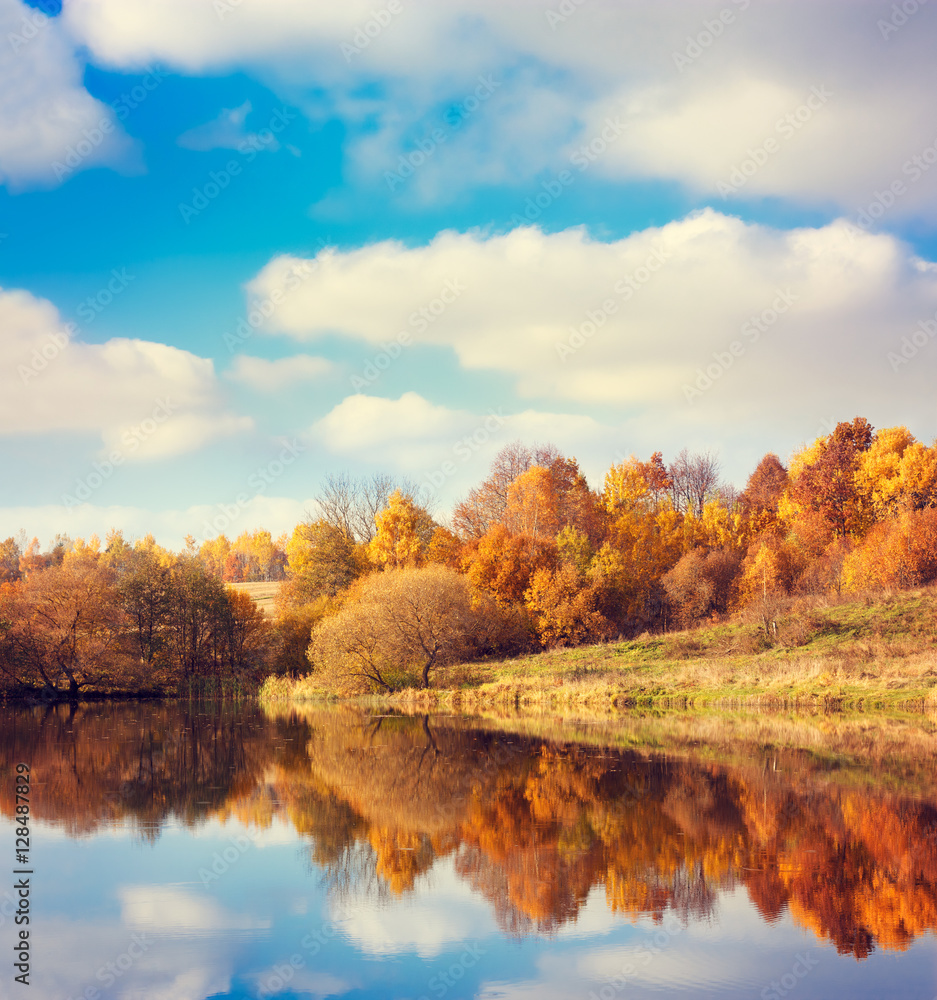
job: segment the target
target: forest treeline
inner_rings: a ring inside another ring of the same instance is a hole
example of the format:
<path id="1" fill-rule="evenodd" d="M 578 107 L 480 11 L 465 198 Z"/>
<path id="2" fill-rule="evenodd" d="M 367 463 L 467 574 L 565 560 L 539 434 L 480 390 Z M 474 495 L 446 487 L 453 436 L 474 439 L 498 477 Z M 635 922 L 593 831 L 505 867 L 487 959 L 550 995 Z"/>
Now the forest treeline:
<path id="1" fill-rule="evenodd" d="M 77 693 L 86 689 L 176 691 L 207 680 L 252 683 L 266 674 L 318 673 L 324 686 L 337 691 L 386 690 L 416 684 L 424 687 L 448 664 L 684 627 L 738 613 L 764 623 L 763 644 L 775 641 L 769 626 L 781 605 L 812 596 L 916 587 L 937 579 L 937 448 L 919 443 L 904 426 L 877 430 L 859 416 L 796 452 L 786 465 L 773 453 L 762 458 L 740 493 L 721 481 L 719 463 L 712 454 L 682 452 L 668 464 L 658 451 L 645 460 L 633 456 L 610 467 L 600 489 L 591 488 L 576 461 L 552 446 L 509 445 L 498 454 L 486 479 L 457 504 L 446 522 L 422 505 L 416 485 L 387 476 L 327 478 L 307 519 L 276 541 L 265 531 L 245 532 L 232 542 L 223 535 L 173 554 L 148 537 L 130 544 L 116 530 L 101 541 L 60 538 L 44 553 L 36 540 L 0 542 L 0 687 Z M 275 619 L 265 619 L 246 595 L 226 583 L 282 580 Z"/>
<path id="2" fill-rule="evenodd" d="M 877 948 L 902 950 L 937 927 L 937 809 L 919 787 L 932 788 L 933 752 L 914 741 L 879 766 L 838 757 L 822 739 L 823 752 L 763 742 L 732 744 L 737 756 L 730 764 L 708 747 L 684 750 L 663 740 L 664 753 L 552 740 L 423 718 L 369 717 L 336 710 L 270 718 L 253 705 L 210 714 L 179 702 L 137 706 L 0 708 L 0 772 L 23 758 L 32 761 L 35 817 L 80 837 L 123 822 L 153 840 L 167 822 L 192 826 L 232 818 L 251 828 L 266 828 L 279 819 L 298 831 L 332 892 L 408 894 L 443 859 L 488 902 L 502 927 L 511 934 L 553 933 L 577 918 L 594 888 L 603 888 L 609 910 L 630 918 L 674 915 L 686 922 L 709 918 L 721 893 L 742 886 L 768 925 L 788 910 L 795 922 L 860 960 Z M 0 815 L 13 815 L 16 801 L 12 782 L 0 786 Z"/>

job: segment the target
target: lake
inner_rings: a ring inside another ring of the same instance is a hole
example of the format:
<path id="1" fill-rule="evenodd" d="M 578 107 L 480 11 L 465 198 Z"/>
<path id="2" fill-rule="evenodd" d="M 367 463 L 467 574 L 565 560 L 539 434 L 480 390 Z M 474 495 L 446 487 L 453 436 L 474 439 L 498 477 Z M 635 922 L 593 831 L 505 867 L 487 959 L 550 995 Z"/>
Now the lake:
<path id="1" fill-rule="evenodd" d="M 44 1000 L 256 998 L 652 998 L 889 998 L 932 1000 L 937 996 L 937 729 L 932 720 L 816 717 L 636 715 L 578 724 L 537 717 L 493 721 L 478 718 L 375 716 L 344 708 L 299 710 L 175 703 L 0 708 L 0 939 L 3 955 L 0 996 Z M 16 844 L 17 766 L 28 819 L 28 845 Z M 18 961 L 28 969 L 28 988 L 15 981 Z M 14 951 L 26 929 L 26 951 Z"/>

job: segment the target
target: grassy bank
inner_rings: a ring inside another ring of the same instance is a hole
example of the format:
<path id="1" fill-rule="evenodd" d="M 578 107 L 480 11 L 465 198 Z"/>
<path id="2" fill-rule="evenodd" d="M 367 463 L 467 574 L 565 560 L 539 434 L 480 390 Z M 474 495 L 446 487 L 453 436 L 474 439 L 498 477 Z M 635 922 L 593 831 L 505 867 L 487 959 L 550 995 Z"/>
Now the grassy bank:
<path id="1" fill-rule="evenodd" d="M 411 710 L 560 712 L 564 716 L 612 714 L 635 707 L 715 708 L 735 706 L 877 711 L 937 712 L 937 590 L 930 588 L 880 598 L 838 603 L 822 601 L 779 614 L 767 622 L 736 622 L 600 645 L 547 652 L 512 659 L 456 666 L 437 672 L 432 689 L 423 692 L 410 686 L 390 695 L 370 696 L 378 704 Z M 296 681 L 270 680 L 260 694 L 266 699 L 315 700 L 329 697 L 312 676 Z"/>

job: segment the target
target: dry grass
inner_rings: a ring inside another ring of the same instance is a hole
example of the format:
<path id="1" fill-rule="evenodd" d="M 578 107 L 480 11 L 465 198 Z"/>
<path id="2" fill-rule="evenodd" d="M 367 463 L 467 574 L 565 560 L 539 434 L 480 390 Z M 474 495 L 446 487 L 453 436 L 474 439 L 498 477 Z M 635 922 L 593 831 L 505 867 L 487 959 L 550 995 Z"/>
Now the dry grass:
<path id="1" fill-rule="evenodd" d="M 247 593 L 264 613 L 266 617 L 271 618 L 275 617 L 275 610 L 276 598 L 283 583 L 277 582 L 264 582 L 230 583 L 226 585 Z"/>
<path id="2" fill-rule="evenodd" d="M 780 609 L 769 639 L 763 628 L 745 621 L 656 636 L 647 634 L 631 641 L 547 652 L 505 661 L 463 665 L 438 672 L 431 690 L 406 689 L 377 699 L 378 703 L 406 711 L 503 712 L 555 712 L 570 718 L 582 713 L 601 716 L 641 707 L 738 707 L 937 712 L 937 591 L 930 589 L 849 601 L 822 598 Z M 327 696 L 310 676 L 282 689 L 279 696 L 298 700 L 318 700 Z"/>

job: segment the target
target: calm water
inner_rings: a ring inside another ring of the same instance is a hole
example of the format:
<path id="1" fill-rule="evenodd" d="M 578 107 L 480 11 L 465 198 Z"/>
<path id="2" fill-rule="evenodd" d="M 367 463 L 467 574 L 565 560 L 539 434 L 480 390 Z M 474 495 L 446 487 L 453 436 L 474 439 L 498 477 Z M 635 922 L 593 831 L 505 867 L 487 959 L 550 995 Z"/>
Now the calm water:
<path id="1" fill-rule="evenodd" d="M 472 719 L 371 717 L 345 711 L 270 714 L 162 704 L 0 711 L 0 946 L 0 996 L 52 1000 L 105 997 L 199 1000 L 210 997 L 585 998 L 937 998 L 937 737 L 927 724 L 745 718 L 629 718 L 614 724 L 575 727 L 526 722 L 498 730 Z M 14 771 L 20 761 L 31 768 L 30 987 L 14 982 Z"/>

